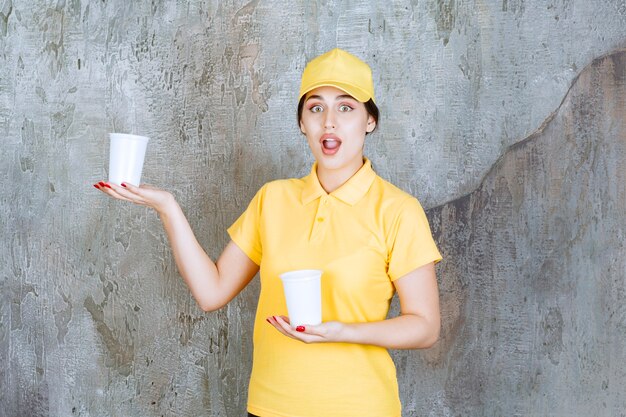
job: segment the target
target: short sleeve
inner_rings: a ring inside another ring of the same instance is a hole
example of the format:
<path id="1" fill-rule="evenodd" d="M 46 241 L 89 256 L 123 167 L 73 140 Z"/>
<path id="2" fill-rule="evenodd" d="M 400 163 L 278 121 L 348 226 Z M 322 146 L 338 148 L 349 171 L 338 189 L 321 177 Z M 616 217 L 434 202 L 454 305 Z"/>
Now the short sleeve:
<path id="1" fill-rule="evenodd" d="M 410 197 L 402 203 L 391 228 L 390 233 L 387 237 L 388 247 L 388 274 L 391 280 L 395 280 L 420 267 L 432 262 L 438 263 L 442 258 L 433 238 L 424 210 L 416 198 Z"/>
<path id="2" fill-rule="evenodd" d="M 264 185 L 257 193 L 251 201 L 245 211 L 241 215 L 227 230 L 229 235 L 232 240 L 255 264 L 260 265 L 262 257 L 262 244 L 260 231 L 263 201 L 266 187 Z"/>

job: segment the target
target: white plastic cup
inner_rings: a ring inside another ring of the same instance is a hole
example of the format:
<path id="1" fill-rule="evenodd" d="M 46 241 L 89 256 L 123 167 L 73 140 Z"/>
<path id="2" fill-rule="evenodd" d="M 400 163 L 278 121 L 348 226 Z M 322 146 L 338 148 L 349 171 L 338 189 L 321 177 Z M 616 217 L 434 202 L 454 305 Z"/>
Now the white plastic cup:
<path id="1" fill-rule="evenodd" d="M 140 185 L 141 176 L 144 162 L 147 145 L 149 137 L 119 133 L 110 133 L 109 178 L 109 182 L 121 185 L 122 182 L 126 182 L 136 186 Z"/>
<path id="2" fill-rule="evenodd" d="M 279 275 L 282 281 L 284 290 L 291 327 L 295 328 L 300 325 L 316 325 L 322 323 L 321 294 L 321 270 L 296 270 L 288 272 Z"/>

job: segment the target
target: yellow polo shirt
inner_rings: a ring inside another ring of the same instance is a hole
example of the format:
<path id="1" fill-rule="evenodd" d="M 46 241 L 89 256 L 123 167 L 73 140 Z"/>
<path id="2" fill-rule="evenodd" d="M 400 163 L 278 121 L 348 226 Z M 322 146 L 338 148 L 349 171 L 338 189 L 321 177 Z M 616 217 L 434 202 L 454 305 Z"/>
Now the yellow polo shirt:
<path id="1" fill-rule="evenodd" d="M 345 343 L 306 344 L 284 336 L 266 321 L 267 316 L 288 314 L 279 273 L 300 269 L 322 269 L 322 321 L 363 322 L 380 321 L 386 318 L 394 291 L 393 281 L 421 266 L 441 259 L 422 207 L 416 199 L 376 175 L 366 158 L 363 167 L 340 188 L 329 194 L 320 186 L 314 165 L 309 175 L 303 178 L 273 181 L 262 187 L 241 216 L 228 230 L 230 237 L 260 268 L 261 289 L 254 328 L 253 365 L 248 394 L 248 412 L 264 417 L 400 417 L 401 411 L 395 367 L 386 349 L 374 346 Z"/>

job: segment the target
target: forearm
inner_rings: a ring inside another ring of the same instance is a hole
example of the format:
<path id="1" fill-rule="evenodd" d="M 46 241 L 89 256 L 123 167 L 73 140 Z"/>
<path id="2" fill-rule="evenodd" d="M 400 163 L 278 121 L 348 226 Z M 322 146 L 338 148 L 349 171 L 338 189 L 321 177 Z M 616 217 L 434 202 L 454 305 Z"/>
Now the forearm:
<path id="1" fill-rule="evenodd" d="M 158 212 L 168 237 L 179 272 L 189 288 L 193 296 L 201 308 L 206 311 L 218 308 L 225 303 L 221 299 L 219 288 L 219 273 L 215 264 L 209 257 L 198 242 L 182 210 L 176 201 L 172 198 L 165 209 Z"/>
<path id="2" fill-rule="evenodd" d="M 376 322 L 343 324 L 343 328 L 339 335 L 339 341 L 350 343 L 366 344 L 379 346 L 391 349 L 415 349 L 431 347 L 437 340 L 439 336 L 439 321 L 429 321 L 425 318 L 414 314 L 406 314 L 393 318 Z"/>
<path id="3" fill-rule="evenodd" d="M 382 321 L 359 323 L 348 323 L 337 321 L 329 321 L 316 325 L 303 325 L 293 329 L 289 323 L 289 318 L 282 316 L 272 316 L 267 318 L 269 323 L 286 336 L 308 343 L 333 342 L 373 345 L 391 349 L 415 349 L 431 347 L 438 339 L 441 322 L 439 306 L 437 283 L 434 267 L 432 262 L 416 269 L 395 280 L 394 284 L 398 293 L 402 312 L 400 316 Z"/>

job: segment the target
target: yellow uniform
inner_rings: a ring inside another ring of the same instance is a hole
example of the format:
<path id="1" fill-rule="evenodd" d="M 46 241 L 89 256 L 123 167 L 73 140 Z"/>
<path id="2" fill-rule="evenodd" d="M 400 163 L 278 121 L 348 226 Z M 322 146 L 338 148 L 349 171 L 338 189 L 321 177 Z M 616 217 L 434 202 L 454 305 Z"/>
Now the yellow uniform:
<path id="1" fill-rule="evenodd" d="M 265 320 L 267 316 L 288 314 L 279 273 L 300 269 L 322 269 L 322 321 L 339 321 L 349 323 L 379 321 L 386 318 L 394 291 L 393 281 L 421 266 L 441 259 L 422 208 L 416 199 L 377 176 L 367 158 L 360 170 L 341 187 L 329 194 L 320 186 L 314 164 L 310 174 L 304 178 L 274 181 L 262 186 L 242 216 L 228 229 L 229 236 L 260 268 L 261 289 L 254 329 L 253 366 L 248 395 L 248 411 L 262 417 L 399 417 L 401 413 L 395 367 L 386 349 L 374 346 L 344 343 L 305 344 L 282 335 Z"/>

